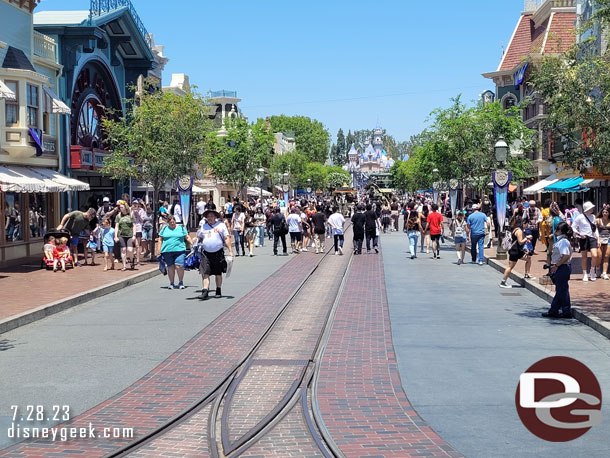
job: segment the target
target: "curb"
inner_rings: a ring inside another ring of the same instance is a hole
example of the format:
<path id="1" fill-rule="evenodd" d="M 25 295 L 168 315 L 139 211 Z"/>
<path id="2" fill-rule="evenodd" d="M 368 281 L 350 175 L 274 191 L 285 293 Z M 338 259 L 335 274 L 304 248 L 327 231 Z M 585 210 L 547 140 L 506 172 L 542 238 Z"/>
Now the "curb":
<path id="1" fill-rule="evenodd" d="M 86 302 L 112 293 L 121 289 L 147 280 L 161 274 L 157 268 L 149 271 L 141 273 L 129 278 L 121 280 L 75 295 L 46 304 L 20 314 L 12 316 L 0 321 L 0 335 L 17 328 L 42 319 L 53 314 L 63 311 Z"/>
<path id="2" fill-rule="evenodd" d="M 585 311 L 581 308 L 577 306 L 572 306 L 572 314 L 574 318 L 593 329 L 610 340 L 610 324 L 594 315 Z M 510 279 L 539 297 L 549 303 L 553 300 L 554 294 L 546 290 L 543 286 L 533 282 L 529 282 L 520 274 L 512 271 L 509 276 Z M 495 259 L 485 258 L 485 262 L 499 272 L 503 273 L 506 267 L 505 265 Z M 446 239 L 453 241 L 451 237 L 445 236 Z M 466 246 L 466 250 L 470 253 L 470 248 Z"/>

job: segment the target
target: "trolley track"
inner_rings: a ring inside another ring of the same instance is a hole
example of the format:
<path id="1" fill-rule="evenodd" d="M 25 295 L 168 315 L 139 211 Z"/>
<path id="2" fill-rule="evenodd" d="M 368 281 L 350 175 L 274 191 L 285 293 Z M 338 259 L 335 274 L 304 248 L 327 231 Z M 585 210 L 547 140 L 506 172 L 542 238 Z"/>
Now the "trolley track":
<path id="1" fill-rule="evenodd" d="M 237 457 L 247 452 L 289 416 L 294 419 L 294 412 L 300 411 L 303 425 L 320 456 L 329 457 L 342 456 L 324 427 L 311 389 L 316 380 L 317 365 L 326 341 L 336 304 L 340 297 L 351 261 L 351 246 L 346 244 L 346 256 L 331 257 L 332 245 L 322 256 L 291 295 L 253 346 L 207 394 L 154 430 L 110 454 L 105 457 L 144 456 L 152 455 L 156 443 L 184 436 L 184 431 L 191 433 L 195 430 L 206 439 L 209 457 Z M 276 376 L 286 385 L 269 390 L 265 389 L 265 381 L 275 380 Z M 250 412 L 244 401 L 252 398 L 258 401 Z M 265 415 L 252 421 L 261 405 Z M 197 445 L 202 446 L 203 438 L 199 437 Z"/>

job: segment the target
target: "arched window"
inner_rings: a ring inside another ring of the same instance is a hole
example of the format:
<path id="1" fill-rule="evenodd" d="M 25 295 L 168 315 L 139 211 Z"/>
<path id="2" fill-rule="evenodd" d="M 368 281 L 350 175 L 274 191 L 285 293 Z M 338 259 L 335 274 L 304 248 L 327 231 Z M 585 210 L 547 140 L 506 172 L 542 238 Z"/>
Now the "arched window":
<path id="1" fill-rule="evenodd" d="M 514 94 L 510 93 L 507 93 L 502 97 L 501 102 L 503 109 L 509 109 L 517 105 L 517 98 Z"/>

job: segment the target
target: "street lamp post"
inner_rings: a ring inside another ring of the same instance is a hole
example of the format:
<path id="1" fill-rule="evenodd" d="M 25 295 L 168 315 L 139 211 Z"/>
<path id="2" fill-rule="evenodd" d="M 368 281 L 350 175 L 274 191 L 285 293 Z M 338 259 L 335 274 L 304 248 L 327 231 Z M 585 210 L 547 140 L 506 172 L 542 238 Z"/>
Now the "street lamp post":
<path id="1" fill-rule="evenodd" d="M 493 174 L 493 179 L 496 208 L 496 213 L 498 224 L 496 231 L 498 237 L 496 255 L 496 259 L 501 260 L 507 259 L 507 254 L 502 245 L 503 232 L 506 214 L 506 199 L 508 188 L 510 181 L 511 174 L 503 168 L 507 160 L 509 150 L 509 146 L 503 138 L 499 138 L 494 147 L 495 158 L 500 167 Z"/>
<path id="2" fill-rule="evenodd" d="M 257 170 L 258 172 L 259 181 L 260 189 L 260 199 L 259 204 L 260 202 L 261 209 L 263 209 L 263 190 L 262 186 L 263 186 L 264 175 L 265 169 L 261 167 Z"/>

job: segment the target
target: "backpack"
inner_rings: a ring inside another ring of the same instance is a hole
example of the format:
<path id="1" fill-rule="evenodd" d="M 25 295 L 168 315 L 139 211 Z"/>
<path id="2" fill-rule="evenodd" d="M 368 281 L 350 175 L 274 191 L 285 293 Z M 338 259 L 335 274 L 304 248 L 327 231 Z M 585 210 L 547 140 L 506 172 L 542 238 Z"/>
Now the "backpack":
<path id="1" fill-rule="evenodd" d="M 464 238 L 465 236 L 464 226 L 463 222 L 461 223 L 456 223 L 454 233 L 454 237 L 459 237 Z"/>
<path id="2" fill-rule="evenodd" d="M 231 203 L 229 203 L 227 211 L 227 213 L 231 214 L 232 212 L 233 214 L 233 204 Z"/>
<path id="3" fill-rule="evenodd" d="M 507 251 L 511 249 L 513 244 L 512 237 L 512 231 L 507 231 L 504 236 L 501 243 L 502 248 Z"/>

